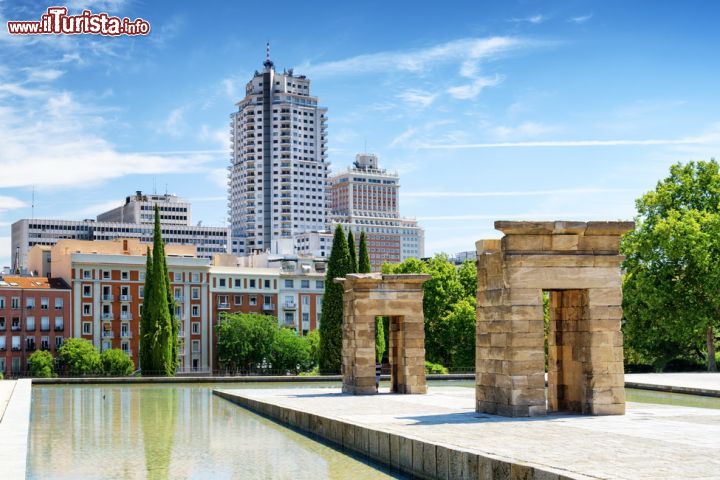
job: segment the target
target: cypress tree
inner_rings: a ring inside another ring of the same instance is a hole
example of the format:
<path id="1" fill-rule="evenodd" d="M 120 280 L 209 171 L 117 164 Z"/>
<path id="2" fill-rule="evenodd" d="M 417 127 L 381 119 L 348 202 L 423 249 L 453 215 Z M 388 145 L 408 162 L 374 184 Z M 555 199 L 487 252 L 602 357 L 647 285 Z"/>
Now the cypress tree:
<path id="1" fill-rule="evenodd" d="M 150 354 L 152 350 L 152 331 L 150 319 L 146 309 L 144 308 L 140 318 L 140 329 L 139 350 L 138 354 L 139 360 L 139 368 L 149 370 L 152 362 Z M 146 262 L 145 279 L 143 297 L 143 306 L 145 307 L 148 303 L 152 303 L 152 285 L 153 259 L 150 248 L 148 245 L 146 255 L 147 257 Z"/>
<path id="2" fill-rule="evenodd" d="M 365 232 L 361 232 L 360 239 L 359 250 L 358 273 L 371 273 L 371 265 L 368 252 L 367 247 Z"/>
<path id="3" fill-rule="evenodd" d="M 342 227 L 338 225 L 335 230 L 333 244 L 328 264 L 325 283 L 325 293 L 323 297 L 322 307 L 321 322 L 319 329 L 320 335 L 319 362 L 319 368 L 321 372 L 339 372 L 341 363 L 343 306 L 343 286 L 333 283 L 335 278 L 345 277 L 351 270 L 350 260 L 347 243 Z"/>
<path id="4" fill-rule="evenodd" d="M 349 230 L 347 239 L 349 256 L 350 261 L 351 273 L 356 273 L 359 271 L 358 268 L 357 255 L 356 253 L 354 237 L 352 231 Z"/>

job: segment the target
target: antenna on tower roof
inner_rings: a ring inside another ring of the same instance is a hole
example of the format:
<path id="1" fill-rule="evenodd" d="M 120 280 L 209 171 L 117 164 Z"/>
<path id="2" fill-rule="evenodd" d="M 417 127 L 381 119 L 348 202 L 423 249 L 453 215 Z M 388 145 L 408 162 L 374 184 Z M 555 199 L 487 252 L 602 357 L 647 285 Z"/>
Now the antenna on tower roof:
<path id="1" fill-rule="evenodd" d="M 274 65 L 270 58 L 270 43 L 268 40 L 266 43 L 266 59 L 264 63 L 263 64 L 266 68 L 270 69 Z"/>

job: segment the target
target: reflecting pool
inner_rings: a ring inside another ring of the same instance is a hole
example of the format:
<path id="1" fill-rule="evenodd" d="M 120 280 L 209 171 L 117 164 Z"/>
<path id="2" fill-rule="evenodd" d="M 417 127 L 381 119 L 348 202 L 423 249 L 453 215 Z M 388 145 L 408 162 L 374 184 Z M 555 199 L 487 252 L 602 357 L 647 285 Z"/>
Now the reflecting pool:
<path id="1" fill-rule="evenodd" d="M 265 419 L 211 394 L 211 385 L 172 384 L 162 385 L 33 386 L 28 463 L 28 478 L 47 479 L 112 478 L 168 478 L 225 479 L 236 478 L 259 479 L 272 478 L 295 479 L 358 479 L 403 478 L 395 473 L 346 454 Z M 261 388 L 268 384 L 221 384 L 221 388 Z"/>

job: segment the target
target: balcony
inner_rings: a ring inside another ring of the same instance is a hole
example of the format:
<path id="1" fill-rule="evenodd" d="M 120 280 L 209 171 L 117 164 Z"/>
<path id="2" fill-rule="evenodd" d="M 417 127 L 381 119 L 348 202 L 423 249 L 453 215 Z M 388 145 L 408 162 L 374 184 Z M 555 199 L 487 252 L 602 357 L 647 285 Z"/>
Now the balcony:
<path id="1" fill-rule="evenodd" d="M 295 302 L 291 302 L 285 301 L 282 308 L 290 310 L 297 309 L 297 305 Z"/>
<path id="2" fill-rule="evenodd" d="M 218 303 L 217 306 L 218 309 L 221 310 L 228 310 L 230 307 L 229 303 Z"/>
<path id="3" fill-rule="evenodd" d="M 128 313 L 121 313 L 120 318 L 120 320 L 126 321 L 130 321 L 134 318 L 132 318 L 132 314 Z"/>
<path id="4" fill-rule="evenodd" d="M 185 297 L 182 295 L 178 295 L 174 296 L 174 301 L 177 302 L 183 302 L 185 301 Z"/>
<path id="5" fill-rule="evenodd" d="M 111 313 L 103 313 L 101 316 L 102 320 L 106 320 L 110 321 L 114 319 L 114 315 Z"/>
<path id="6" fill-rule="evenodd" d="M 102 298 L 103 301 L 114 301 L 114 295 L 103 295 Z"/>
<path id="7" fill-rule="evenodd" d="M 266 311 L 271 311 L 275 310 L 275 305 L 273 304 L 263 304 L 263 310 Z"/>
<path id="8" fill-rule="evenodd" d="M 185 333 L 184 330 L 179 330 L 178 333 L 178 337 L 182 337 L 183 338 L 185 337 Z"/>
<path id="9" fill-rule="evenodd" d="M 102 338 L 107 338 L 111 339 L 115 338 L 114 332 L 110 331 L 103 331 L 102 334 Z"/>
<path id="10" fill-rule="evenodd" d="M 11 327 L 11 331 L 20 331 L 21 329 L 19 325 L 14 325 Z"/>
<path id="11" fill-rule="evenodd" d="M 130 295 L 120 295 L 120 301 L 127 302 L 133 301 L 132 300 L 132 296 Z"/>
<path id="12" fill-rule="evenodd" d="M 56 332 L 60 332 L 64 331 L 64 325 L 55 325 L 54 330 Z"/>
<path id="13" fill-rule="evenodd" d="M 132 332 L 128 331 L 121 331 L 120 336 L 122 339 L 132 338 Z"/>
<path id="14" fill-rule="evenodd" d="M 12 351 L 17 352 L 17 351 L 21 351 L 21 347 L 19 346 L 13 346 L 12 349 Z"/>

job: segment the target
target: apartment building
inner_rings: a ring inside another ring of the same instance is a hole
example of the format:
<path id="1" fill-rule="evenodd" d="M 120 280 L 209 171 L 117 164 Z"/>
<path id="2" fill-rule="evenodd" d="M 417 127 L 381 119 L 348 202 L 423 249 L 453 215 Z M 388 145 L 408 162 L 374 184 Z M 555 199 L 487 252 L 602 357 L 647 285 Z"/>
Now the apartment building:
<path id="1" fill-rule="evenodd" d="M 101 214 L 97 216 L 97 222 L 112 222 L 142 224 L 154 224 L 154 208 L 158 207 L 161 225 L 191 225 L 191 204 L 176 195 L 166 194 L 145 194 L 141 191 L 136 191 L 135 195 L 130 195 L 125 198 L 124 204 Z"/>
<path id="2" fill-rule="evenodd" d="M 310 95 L 310 81 L 306 76 L 294 74 L 293 69 L 278 73 L 268 55 L 262 72 L 256 72 L 246 86 L 246 96 L 237 104 L 237 110 L 231 114 L 231 129 L 232 157 L 229 169 L 229 219 L 231 230 L 233 254 L 245 255 L 269 250 L 275 239 L 291 239 L 296 234 L 304 231 L 325 229 L 327 225 L 328 198 L 326 194 L 328 169 L 326 128 L 327 110 L 319 105 L 319 98 Z"/>
<path id="3" fill-rule="evenodd" d="M 70 285 L 72 302 L 72 330 L 76 337 L 88 339 L 102 351 L 114 347 L 126 351 L 138 367 L 139 325 L 143 304 L 147 245 L 135 238 L 105 241 L 60 240 L 52 247 L 34 247 L 30 254 L 31 269 L 43 271 L 51 265 L 53 278 L 61 278 Z M 180 371 L 209 371 L 211 363 L 211 344 L 209 296 L 209 260 L 197 258 L 194 246 L 166 245 L 167 264 L 176 305 L 175 315 L 180 324 Z"/>
<path id="4" fill-rule="evenodd" d="M 71 291 L 69 286 L 63 279 L 28 276 L 2 276 L 0 280 L 0 371 L 5 375 L 18 375 L 26 372 L 28 358 L 36 350 L 47 350 L 55 352 L 62 346 L 64 339 L 72 336 L 71 307 Z"/>

